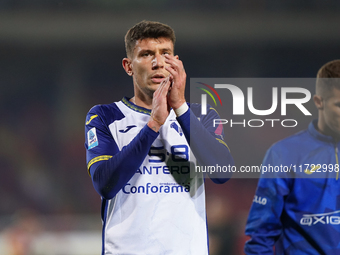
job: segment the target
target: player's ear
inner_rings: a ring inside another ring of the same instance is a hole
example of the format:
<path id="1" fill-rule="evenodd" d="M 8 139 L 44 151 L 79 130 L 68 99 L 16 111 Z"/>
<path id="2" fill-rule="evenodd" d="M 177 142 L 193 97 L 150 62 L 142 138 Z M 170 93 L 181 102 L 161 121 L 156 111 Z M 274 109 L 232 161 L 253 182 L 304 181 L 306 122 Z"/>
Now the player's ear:
<path id="1" fill-rule="evenodd" d="M 313 98 L 314 103 L 316 106 L 318 110 L 322 110 L 323 108 L 323 99 L 322 97 L 318 95 L 314 95 Z"/>
<path id="2" fill-rule="evenodd" d="M 179 59 L 179 56 L 177 55 L 174 56 L 176 57 L 174 58 Z"/>
<path id="3" fill-rule="evenodd" d="M 129 76 L 132 76 L 133 75 L 132 66 L 131 60 L 128 58 L 123 58 L 122 63 L 122 65 L 124 69 Z"/>

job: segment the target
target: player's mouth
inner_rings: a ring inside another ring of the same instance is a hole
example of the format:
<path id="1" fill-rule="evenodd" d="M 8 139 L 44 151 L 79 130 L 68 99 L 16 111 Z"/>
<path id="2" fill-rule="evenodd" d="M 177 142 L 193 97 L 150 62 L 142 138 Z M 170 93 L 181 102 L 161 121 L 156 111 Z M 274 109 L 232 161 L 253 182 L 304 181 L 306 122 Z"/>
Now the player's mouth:
<path id="1" fill-rule="evenodd" d="M 157 83 L 161 83 L 166 77 L 165 75 L 161 74 L 156 74 L 151 77 L 152 82 Z"/>

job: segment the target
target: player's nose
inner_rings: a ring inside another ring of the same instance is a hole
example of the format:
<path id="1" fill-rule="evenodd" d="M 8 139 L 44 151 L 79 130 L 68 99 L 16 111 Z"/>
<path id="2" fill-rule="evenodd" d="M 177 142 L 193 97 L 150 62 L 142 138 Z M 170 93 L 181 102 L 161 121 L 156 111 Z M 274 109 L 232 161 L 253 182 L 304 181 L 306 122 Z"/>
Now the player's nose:
<path id="1" fill-rule="evenodd" d="M 165 65 L 165 57 L 161 54 L 155 54 L 153 59 L 152 60 L 152 68 L 154 69 L 163 68 Z"/>

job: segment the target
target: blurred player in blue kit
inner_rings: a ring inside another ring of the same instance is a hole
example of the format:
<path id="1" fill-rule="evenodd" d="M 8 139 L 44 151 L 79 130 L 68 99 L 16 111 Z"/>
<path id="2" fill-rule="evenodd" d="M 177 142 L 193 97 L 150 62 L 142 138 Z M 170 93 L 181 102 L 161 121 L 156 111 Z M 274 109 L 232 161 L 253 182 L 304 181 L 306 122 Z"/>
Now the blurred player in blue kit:
<path id="1" fill-rule="evenodd" d="M 281 166 L 296 166 L 296 170 L 289 173 L 266 173 L 261 175 L 246 226 L 246 233 L 251 239 L 245 243 L 245 254 L 313 254 L 317 255 L 324 254 L 331 255 L 340 254 L 340 191 L 339 168 L 340 124 L 340 60 L 335 60 L 325 64 L 318 72 L 316 82 L 316 93 L 313 98 L 318 111 L 318 119 L 311 122 L 307 129 L 276 143 L 268 150 L 262 165 Z"/>
<path id="2" fill-rule="evenodd" d="M 132 98 L 124 97 L 121 101 L 110 104 L 94 106 L 87 115 L 85 127 L 88 171 L 92 179 L 95 190 L 99 193 L 102 199 L 101 215 L 103 224 L 102 243 L 102 254 L 176 254 L 195 255 L 208 254 L 208 239 L 206 219 L 204 179 L 202 173 L 193 173 L 194 165 L 234 165 L 233 159 L 223 138 L 223 128 L 213 126 L 213 119 L 219 118 L 215 110 L 209 109 L 207 115 L 200 115 L 201 105 L 187 103 L 184 95 L 186 80 L 186 73 L 179 57 L 174 55 L 175 33 L 169 26 L 157 22 L 143 21 L 130 28 L 125 37 L 125 44 L 127 57 L 123 59 L 122 64 L 125 71 L 133 80 L 134 94 Z M 216 183 L 225 183 L 230 176 L 222 176 L 211 175 L 210 178 Z"/>

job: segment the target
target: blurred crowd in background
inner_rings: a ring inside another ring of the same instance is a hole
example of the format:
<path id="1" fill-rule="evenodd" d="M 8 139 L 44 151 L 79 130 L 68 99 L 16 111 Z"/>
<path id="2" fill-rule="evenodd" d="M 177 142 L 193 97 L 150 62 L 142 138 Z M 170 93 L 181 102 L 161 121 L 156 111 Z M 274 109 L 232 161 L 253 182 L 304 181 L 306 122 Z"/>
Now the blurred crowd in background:
<path id="1" fill-rule="evenodd" d="M 215 0 L 208 1 L 202 0 L 193 1 L 187 0 L 143 0 L 118 0 L 114 1 L 104 0 L 67 0 L 69 1 L 55 0 L 46 1 L 44 0 L 33 0 L 28 2 L 23 0 L 3 0 L 0 4 L 1 8 L 6 10 L 21 9 L 42 9 L 55 10 L 59 8 L 76 11 L 92 10 L 132 10 L 136 8 L 151 8 L 155 10 L 159 10 L 159 8 L 164 8 L 177 11 L 180 7 L 188 11 L 204 9 L 207 10 L 219 10 L 222 8 L 235 10 L 242 9 L 240 10 L 250 9 L 254 10 L 253 8 L 272 11 L 273 10 L 283 11 L 290 10 L 321 10 L 319 9 L 332 10 L 340 6 L 339 2 L 335 0 L 310 0 L 312 1 L 304 0 L 259 0 L 255 1 L 249 0 L 227 0 L 229 1 Z"/>
<path id="2" fill-rule="evenodd" d="M 12 254 L 40 254 L 28 246 L 39 233 L 57 233 L 71 231 L 95 232 L 100 243 L 100 198 L 93 188 L 86 167 L 84 141 L 84 126 L 86 113 L 93 105 L 113 102 L 133 94 L 132 80 L 125 73 L 120 63 L 125 54 L 123 39 L 126 31 L 137 22 L 144 19 L 161 21 L 173 27 L 177 35 L 176 53 L 184 63 L 188 78 L 195 77 L 314 77 L 320 66 L 332 59 L 340 58 L 340 34 L 339 1 L 335 0 L 289 0 L 262 0 L 254 1 L 244 0 L 178 1 L 134 0 L 122 1 L 95 0 L 44 1 L 2 0 L 0 4 L 0 163 L 0 245 L 12 246 Z M 244 227 L 258 179 L 233 179 L 223 185 L 212 185 L 211 181 L 207 180 L 207 207 L 211 255 L 230 254 L 241 254 L 245 240 Z M 268 136 L 249 138 L 245 135 L 229 144 L 227 128 L 225 138 L 233 153 L 233 146 L 239 152 L 250 143 L 261 147 L 260 154 L 234 155 L 236 164 L 242 164 L 242 158 L 256 157 L 255 161 L 261 163 L 265 151 L 274 141 Z M 74 251 L 59 252 L 42 254 L 79 254 Z"/>

